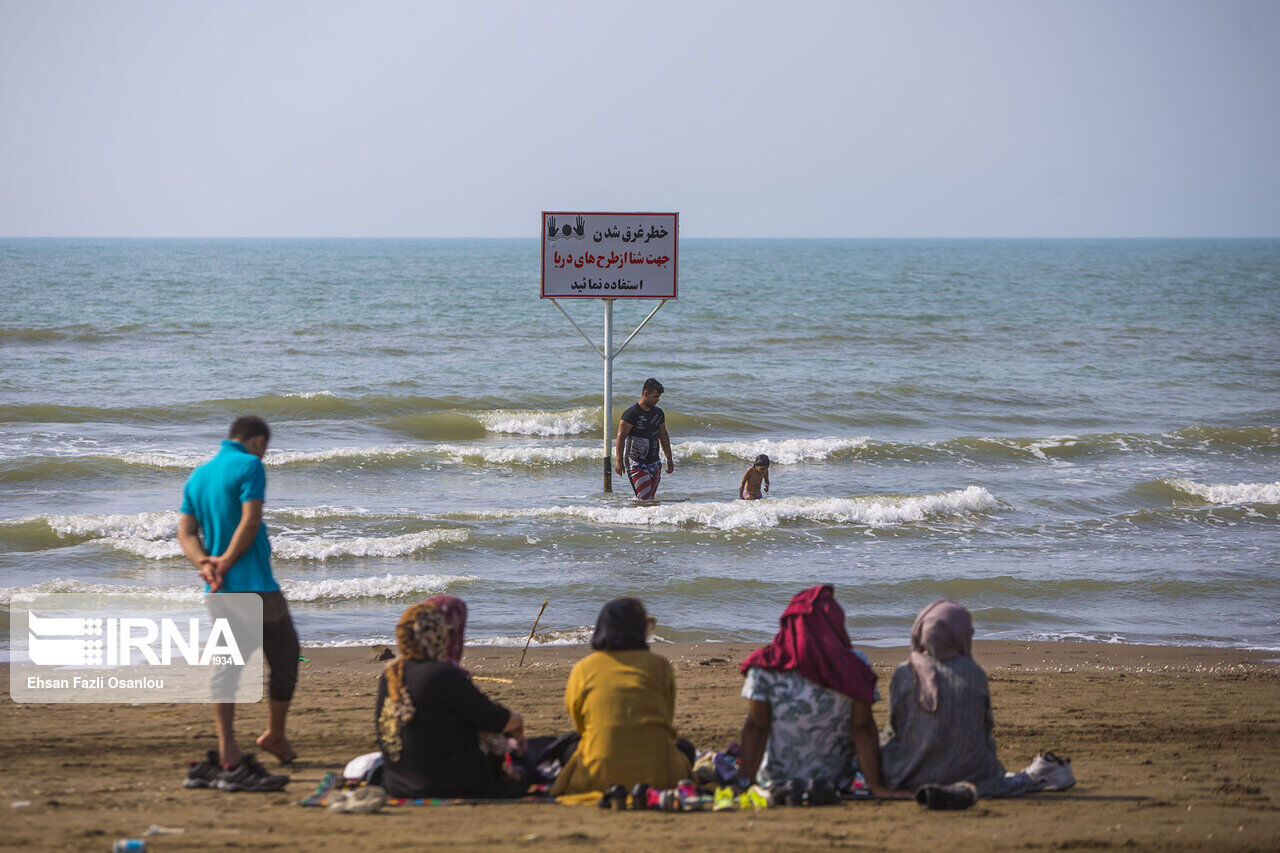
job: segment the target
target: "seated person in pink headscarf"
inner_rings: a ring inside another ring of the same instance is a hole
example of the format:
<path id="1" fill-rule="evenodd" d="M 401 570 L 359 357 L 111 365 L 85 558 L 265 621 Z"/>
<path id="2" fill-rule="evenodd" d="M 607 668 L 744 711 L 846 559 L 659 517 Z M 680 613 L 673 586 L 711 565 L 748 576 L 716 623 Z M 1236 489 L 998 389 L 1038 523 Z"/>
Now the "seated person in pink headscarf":
<path id="1" fill-rule="evenodd" d="M 851 648 L 842 607 L 836 602 L 831 585 L 818 585 L 795 595 L 781 617 L 781 628 L 769 645 L 755 651 L 740 665 L 745 678 L 742 696 L 748 700 L 748 715 L 741 734 L 742 749 L 740 787 L 755 781 L 767 787 L 819 779 L 841 789 L 849 787 L 857 770 L 862 771 L 869 789 L 878 797 L 910 797 L 910 793 L 893 790 L 882 782 L 877 731 L 871 711 L 871 703 L 876 700 L 875 677 L 865 657 Z"/>
<path id="2" fill-rule="evenodd" d="M 1033 783 L 1024 772 L 1008 776 L 998 757 L 992 733 L 994 723 L 986 674 L 971 656 L 973 625 L 969 611 L 953 600 L 938 600 L 921 611 L 912 627 L 910 659 L 896 667 L 890 686 L 890 715 L 891 737 L 882 750 L 882 766 L 885 783 L 913 791 L 927 784 L 948 784 L 965 781 L 973 783 L 981 797 L 1016 796 L 1026 792 Z"/>

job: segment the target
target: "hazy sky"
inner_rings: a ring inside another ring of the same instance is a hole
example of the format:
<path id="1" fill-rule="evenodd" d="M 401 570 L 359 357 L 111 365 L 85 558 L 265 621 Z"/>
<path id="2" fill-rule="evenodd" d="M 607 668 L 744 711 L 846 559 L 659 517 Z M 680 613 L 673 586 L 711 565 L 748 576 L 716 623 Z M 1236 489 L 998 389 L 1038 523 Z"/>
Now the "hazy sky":
<path id="1" fill-rule="evenodd" d="M 682 236 L 1280 236 L 1280 2 L 1134 2 L 698 2 L 275 2 L 77 2 L 0 0 L 0 235 L 167 236 L 538 236 L 541 209 L 680 211 Z"/>

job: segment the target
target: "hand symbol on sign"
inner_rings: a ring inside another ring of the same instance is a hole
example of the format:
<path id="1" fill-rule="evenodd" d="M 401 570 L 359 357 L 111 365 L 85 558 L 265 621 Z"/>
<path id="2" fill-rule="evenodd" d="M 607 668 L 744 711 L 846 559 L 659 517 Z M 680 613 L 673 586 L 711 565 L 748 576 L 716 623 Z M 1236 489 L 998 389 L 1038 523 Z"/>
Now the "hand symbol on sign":
<path id="1" fill-rule="evenodd" d="M 574 231 L 578 238 L 582 238 L 585 233 L 585 219 L 580 215 L 576 217 L 576 227 Z"/>
<path id="2" fill-rule="evenodd" d="M 549 239 L 555 239 L 558 235 L 558 230 L 556 226 L 555 216 L 550 216 L 547 221 L 548 233 Z"/>

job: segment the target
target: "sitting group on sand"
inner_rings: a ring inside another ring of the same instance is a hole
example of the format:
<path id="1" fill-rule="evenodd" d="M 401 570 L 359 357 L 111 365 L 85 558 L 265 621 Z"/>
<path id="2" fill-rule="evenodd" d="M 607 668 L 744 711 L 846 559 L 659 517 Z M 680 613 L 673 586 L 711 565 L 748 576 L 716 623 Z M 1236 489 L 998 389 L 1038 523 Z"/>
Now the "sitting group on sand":
<path id="1" fill-rule="evenodd" d="M 699 754 L 675 729 L 676 684 L 672 664 L 648 648 L 655 622 L 637 598 L 616 598 L 601 609 L 591 641 L 593 652 L 573 666 L 564 699 L 575 733 L 551 741 L 534 762 L 528 754 L 522 715 L 489 700 L 462 666 L 467 605 L 454 596 L 436 596 L 406 609 L 395 627 L 397 653 L 379 680 L 375 717 L 381 762 L 378 780 L 392 798 L 520 798 L 537 782 L 552 796 L 586 796 L 638 803 L 668 789 L 697 798 L 690 778 L 709 755 L 722 785 L 715 797 L 729 798 L 734 787 L 764 801 L 827 803 L 844 791 L 884 798 L 911 797 L 970 804 L 978 796 L 1006 796 L 1071 786 L 1071 768 L 1048 753 L 1022 773 L 1008 774 L 997 758 L 987 678 L 970 654 L 973 628 L 970 612 L 952 600 L 936 601 L 919 614 L 912 629 L 910 658 L 896 669 L 889 687 L 890 732 L 882 744 L 870 708 L 880 698 L 868 659 L 853 648 L 831 585 L 816 585 L 791 598 L 772 643 L 751 653 L 741 664 L 747 710 L 736 755 Z M 270 723 L 256 745 L 288 765 L 295 755 L 285 735 L 286 717 L 297 679 L 300 649 L 287 604 L 271 572 L 270 547 L 262 517 L 266 478 L 262 462 L 271 434 L 263 419 L 247 415 L 235 421 L 217 456 L 194 471 L 185 485 L 177 539 L 211 592 L 251 592 L 263 598 L 263 652 L 269 666 Z M 189 767 L 184 786 L 232 791 L 277 791 L 289 781 L 241 751 L 234 734 L 234 703 L 213 705 L 219 748 Z M 744 478 L 743 493 L 767 487 L 767 457 L 754 480 Z M 655 403 L 662 386 L 645 390 Z"/>
<path id="2" fill-rule="evenodd" d="M 864 656 L 851 647 L 843 612 L 830 585 L 817 585 L 794 596 L 771 643 L 750 654 L 741 664 L 747 709 L 736 776 L 726 788 L 759 791 L 771 801 L 829 803 L 859 787 L 879 798 L 909 798 L 930 787 L 954 798 L 1005 797 L 1069 785 L 1069 764 L 1040 760 L 1038 772 L 1007 773 L 996 755 L 989 690 L 984 672 L 971 656 L 972 622 L 968 610 L 952 600 L 937 601 L 919 613 L 912 631 L 910 659 L 897 667 L 890 685 L 890 732 L 882 746 L 872 715 L 876 678 Z M 502 753 L 522 754 L 526 746 L 522 715 L 489 700 L 461 666 L 466 605 L 454 596 L 437 596 L 407 609 L 396 626 L 397 654 L 380 679 L 375 717 L 382 760 L 380 783 L 390 797 L 498 799 L 523 797 L 531 787 L 518 762 L 499 760 Z M 648 647 L 654 621 L 637 598 L 608 601 L 595 624 L 590 653 L 572 668 L 565 691 L 565 705 L 577 736 L 545 793 L 553 796 L 622 797 L 638 790 L 657 792 L 689 784 L 698 754 L 675 729 L 676 684 L 671 664 Z"/>

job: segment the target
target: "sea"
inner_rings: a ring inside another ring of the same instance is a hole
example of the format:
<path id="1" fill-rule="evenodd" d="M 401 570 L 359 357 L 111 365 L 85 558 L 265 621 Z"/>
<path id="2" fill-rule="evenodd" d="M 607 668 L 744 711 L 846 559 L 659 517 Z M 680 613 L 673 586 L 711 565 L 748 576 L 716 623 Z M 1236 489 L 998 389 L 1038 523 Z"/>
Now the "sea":
<path id="1" fill-rule="evenodd" d="M 127 592 L 188 603 L 203 591 L 175 540 L 181 489 L 191 470 L 214 453 L 236 415 L 256 413 L 271 422 L 266 513 L 275 570 L 306 645 L 387 642 L 404 607 L 442 591 L 468 601 L 470 643 L 522 645 L 545 601 L 534 644 L 583 643 L 603 602 L 624 595 L 643 598 L 664 641 L 762 641 L 772 635 L 789 597 L 812 584 L 832 583 L 857 643 L 906 644 L 915 613 L 936 598 L 956 598 L 973 612 L 978 638 L 1280 648 L 1280 240 L 681 240 L 678 299 L 666 303 L 614 360 L 613 419 L 638 398 L 644 379 L 659 378 L 675 462 L 653 503 L 638 502 L 622 476 L 604 491 L 602 431 L 603 359 L 541 292 L 537 239 L 130 240 L 0 239 L 0 599 L 22 592 Z M 770 495 L 759 503 L 736 500 L 740 476 L 760 452 L 772 458 Z M 604 340 L 604 303 L 581 298 L 560 304 L 596 346 Z M 619 298 L 614 307 L 615 346 L 659 303 Z"/>

